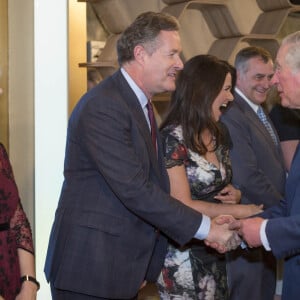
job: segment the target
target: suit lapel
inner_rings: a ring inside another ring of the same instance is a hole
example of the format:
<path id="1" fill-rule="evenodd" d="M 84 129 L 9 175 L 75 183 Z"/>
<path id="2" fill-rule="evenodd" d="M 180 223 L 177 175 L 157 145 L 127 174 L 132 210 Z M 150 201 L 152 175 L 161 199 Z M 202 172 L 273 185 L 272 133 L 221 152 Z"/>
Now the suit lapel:
<path id="1" fill-rule="evenodd" d="M 157 175 L 157 176 L 161 177 L 160 166 L 157 162 L 161 162 L 162 151 L 161 142 L 158 136 L 158 154 L 156 154 L 152 144 L 151 135 L 148 124 L 145 117 L 143 110 L 135 94 L 132 90 L 123 76 L 120 70 L 116 73 L 114 78 L 118 81 L 119 90 L 122 95 L 122 97 L 127 104 L 129 109 L 133 116 L 133 119 L 136 120 L 136 124 L 140 131 L 146 143 L 149 152 L 150 158 L 153 168 Z"/>
<path id="2" fill-rule="evenodd" d="M 240 109 L 244 114 L 248 121 L 249 122 L 255 126 L 264 136 L 272 149 L 273 149 L 278 155 L 280 151 L 279 148 L 281 147 L 276 147 L 269 133 L 258 117 L 256 113 L 254 111 L 248 104 L 240 95 L 236 94 L 235 95 L 235 100 L 236 104 L 240 107 Z M 267 118 L 271 125 L 275 133 L 277 137 L 277 135 L 276 131 L 272 125 L 267 115 Z"/>

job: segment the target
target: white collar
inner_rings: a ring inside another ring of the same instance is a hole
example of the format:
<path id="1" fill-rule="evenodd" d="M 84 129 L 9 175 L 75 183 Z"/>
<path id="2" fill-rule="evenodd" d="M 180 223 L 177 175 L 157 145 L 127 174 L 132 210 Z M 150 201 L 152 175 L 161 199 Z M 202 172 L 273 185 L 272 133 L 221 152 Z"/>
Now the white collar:
<path id="1" fill-rule="evenodd" d="M 254 111 L 256 114 L 257 112 L 259 107 L 260 106 L 254 103 L 246 97 L 243 93 L 239 88 L 235 87 L 235 92 L 241 96 L 248 104 Z"/>

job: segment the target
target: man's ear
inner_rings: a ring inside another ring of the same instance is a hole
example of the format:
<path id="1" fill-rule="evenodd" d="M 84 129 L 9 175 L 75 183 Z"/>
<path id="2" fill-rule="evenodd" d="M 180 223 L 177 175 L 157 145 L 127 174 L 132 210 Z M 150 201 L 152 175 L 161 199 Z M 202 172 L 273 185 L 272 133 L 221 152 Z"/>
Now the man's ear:
<path id="1" fill-rule="evenodd" d="M 236 86 L 240 84 L 240 81 L 242 75 L 243 77 L 243 73 L 239 71 L 236 71 Z"/>
<path id="2" fill-rule="evenodd" d="M 144 58 L 146 53 L 145 48 L 141 45 L 137 45 L 136 47 L 135 45 L 134 52 L 134 56 L 136 61 L 141 64 L 144 64 Z"/>

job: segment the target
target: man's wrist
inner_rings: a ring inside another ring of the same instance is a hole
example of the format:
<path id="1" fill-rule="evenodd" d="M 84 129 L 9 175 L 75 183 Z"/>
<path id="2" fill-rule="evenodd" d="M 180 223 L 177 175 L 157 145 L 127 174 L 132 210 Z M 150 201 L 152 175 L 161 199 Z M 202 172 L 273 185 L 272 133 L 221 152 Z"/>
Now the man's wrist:
<path id="1" fill-rule="evenodd" d="M 202 221 L 200 225 L 198 230 L 194 236 L 196 239 L 203 240 L 208 236 L 210 230 L 211 222 L 210 218 L 207 216 L 203 214 L 202 217 Z"/>

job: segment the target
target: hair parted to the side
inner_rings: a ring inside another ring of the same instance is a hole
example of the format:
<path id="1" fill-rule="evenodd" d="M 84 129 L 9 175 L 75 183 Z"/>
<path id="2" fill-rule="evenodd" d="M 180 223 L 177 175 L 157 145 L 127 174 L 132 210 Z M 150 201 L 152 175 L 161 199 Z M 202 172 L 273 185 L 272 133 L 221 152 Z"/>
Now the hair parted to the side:
<path id="1" fill-rule="evenodd" d="M 134 59 L 134 48 L 138 45 L 143 45 L 150 54 L 154 52 L 157 48 L 157 37 L 161 31 L 179 31 L 179 23 L 176 18 L 172 16 L 165 13 L 157 12 L 146 12 L 139 15 L 131 25 L 126 29 L 124 31 L 117 42 L 117 52 L 119 65 L 122 66 L 126 62 L 128 62 Z"/>
<path id="2" fill-rule="evenodd" d="M 285 46 L 286 45 L 288 46 L 288 50 L 285 59 L 286 62 L 293 71 L 294 72 L 299 72 L 300 70 L 300 31 L 295 31 L 297 32 L 292 33 L 285 37 L 282 41 L 281 46 Z"/>
<path id="3" fill-rule="evenodd" d="M 273 60 L 272 57 L 271 53 L 267 50 L 261 47 L 251 46 L 241 49 L 236 55 L 234 65 L 237 71 L 244 73 L 247 72 L 248 68 L 248 61 L 253 58 L 257 57 L 261 59 L 264 63 L 268 63 L 268 62 Z"/>
<path id="4" fill-rule="evenodd" d="M 216 149 L 220 144 L 223 138 L 219 129 L 218 122 L 214 120 L 212 113 L 212 105 L 223 87 L 226 76 L 229 72 L 235 78 L 235 68 L 225 61 L 220 60 L 216 57 L 211 55 L 197 55 L 186 62 L 182 71 L 181 70 L 176 81 L 176 89 L 172 94 L 168 112 L 160 127 L 163 128 L 169 125 L 182 125 L 183 137 L 188 148 L 202 155 L 206 153 L 207 149 L 202 140 L 201 135 L 207 128 L 216 139 Z"/>

